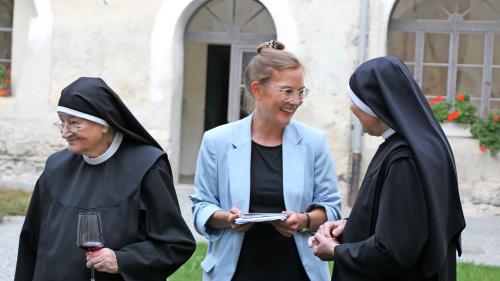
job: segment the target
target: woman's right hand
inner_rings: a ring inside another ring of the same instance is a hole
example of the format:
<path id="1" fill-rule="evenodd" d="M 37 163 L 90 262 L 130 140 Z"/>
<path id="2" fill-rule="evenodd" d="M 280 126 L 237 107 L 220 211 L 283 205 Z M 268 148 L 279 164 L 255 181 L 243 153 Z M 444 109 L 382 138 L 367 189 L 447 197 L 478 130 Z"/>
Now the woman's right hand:
<path id="1" fill-rule="evenodd" d="M 229 223 L 233 231 L 240 232 L 245 232 L 249 230 L 252 227 L 253 223 L 239 224 L 237 224 L 235 223 L 235 219 L 240 218 L 242 214 L 240 210 L 234 207 L 232 207 L 229 213 L 227 214 L 229 214 L 227 222 Z"/>
<path id="2" fill-rule="evenodd" d="M 343 220 L 332 221 L 328 221 L 319 227 L 317 233 L 324 236 L 324 237 L 337 239 L 341 236 L 343 232 L 347 221 L 346 219 L 341 219 Z"/>
<path id="3" fill-rule="evenodd" d="M 230 228 L 234 231 L 239 232 L 246 232 L 252 227 L 253 223 L 241 224 L 236 224 L 235 221 L 237 218 L 241 217 L 242 214 L 240 210 L 234 207 L 233 206 L 229 212 L 223 211 L 219 211 L 215 212 L 211 218 L 208 223 L 211 227 L 220 229 L 221 228 Z"/>

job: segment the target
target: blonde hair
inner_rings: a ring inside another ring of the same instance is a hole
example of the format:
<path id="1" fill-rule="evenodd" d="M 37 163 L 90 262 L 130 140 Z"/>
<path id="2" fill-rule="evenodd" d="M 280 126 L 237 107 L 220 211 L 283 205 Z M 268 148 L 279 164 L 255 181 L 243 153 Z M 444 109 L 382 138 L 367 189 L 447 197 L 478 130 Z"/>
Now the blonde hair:
<path id="1" fill-rule="evenodd" d="M 245 87 L 246 89 L 244 99 L 244 108 L 247 113 L 253 111 L 255 105 L 255 101 L 251 91 L 251 84 L 254 80 L 264 84 L 270 80 L 273 74 L 273 71 L 281 71 L 291 69 L 303 68 L 303 66 L 295 55 L 285 50 L 285 45 L 278 41 L 272 40 L 261 44 L 257 48 L 257 54 L 251 60 L 245 70 Z"/>

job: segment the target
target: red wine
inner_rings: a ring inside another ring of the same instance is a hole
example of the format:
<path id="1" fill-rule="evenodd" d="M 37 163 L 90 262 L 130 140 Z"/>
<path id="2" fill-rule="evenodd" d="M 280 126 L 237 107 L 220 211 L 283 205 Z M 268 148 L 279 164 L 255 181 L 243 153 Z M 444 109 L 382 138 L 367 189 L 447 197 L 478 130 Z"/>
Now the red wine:
<path id="1" fill-rule="evenodd" d="M 102 242 L 96 241 L 91 241 L 87 242 L 84 242 L 78 246 L 86 251 L 95 251 L 103 247 L 104 246 Z"/>

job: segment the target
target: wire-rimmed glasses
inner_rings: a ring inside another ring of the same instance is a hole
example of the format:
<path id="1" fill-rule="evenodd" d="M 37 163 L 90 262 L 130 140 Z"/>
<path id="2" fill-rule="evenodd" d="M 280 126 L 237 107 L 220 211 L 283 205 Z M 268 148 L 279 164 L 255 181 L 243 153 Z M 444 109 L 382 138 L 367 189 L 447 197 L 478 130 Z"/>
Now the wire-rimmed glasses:
<path id="1" fill-rule="evenodd" d="M 292 100 L 294 95 L 296 95 L 297 96 L 299 101 L 301 102 L 307 97 L 309 93 L 309 89 L 305 87 L 303 87 L 299 89 L 295 89 L 291 87 L 287 86 L 280 86 L 269 84 L 262 84 L 265 86 L 271 87 L 280 92 L 287 102 L 293 101 Z"/>
<path id="2" fill-rule="evenodd" d="M 100 216 L 99 212 L 84 212 L 79 214 L 78 222 L 77 235 L 77 246 L 87 251 L 96 251 L 104 246 L 104 242 L 102 233 L 102 229 Z M 92 265 L 91 270 L 91 281 L 95 281 L 94 272 L 94 268 Z"/>
<path id="3" fill-rule="evenodd" d="M 78 132 L 81 127 L 79 124 L 68 124 L 64 122 L 60 121 L 53 123 L 53 126 L 57 128 L 60 132 L 62 132 L 65 126 L 71 133 L 75 133 Z"/>

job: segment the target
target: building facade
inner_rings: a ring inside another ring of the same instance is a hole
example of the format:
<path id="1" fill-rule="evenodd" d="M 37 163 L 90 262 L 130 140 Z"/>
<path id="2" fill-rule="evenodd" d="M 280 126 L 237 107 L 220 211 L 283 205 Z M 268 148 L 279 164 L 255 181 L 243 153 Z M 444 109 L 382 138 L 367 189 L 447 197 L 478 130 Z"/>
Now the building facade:
<path id="1" fill-rule="evenodd" d="M 399 56 L 408 64 L 427 95 L 444 97 L 453 100 L 457 92 L 468 90 L 480 111 L 500 109 L 500 30 L 499 19 L 500 1 L 416 0 L 207 0 L 152 0 L 145 2 L 129 0 L 0 0 L 0 63 L 12 70 L 9 96 L 0 98 L 0 186 L 31 188 L 42 170 L 46 157 L 55 150 L 64 148 L 65 144 L 51 124 L 57 120 L 55 110 L 60 91 L 79 76 L 98 76 L 104 79 L 122 98 L 136 116 L 168 152 L 176 180 L 183 182 L 192 181 L 196 159 L 203 132 L 215 126 L 242 118 L 246 114 L 242 109 L 242 71 L 260 42 L 276 38 L 300 58 L 306 68 L 306 84 L 312 91 L 294 118 L 320 128 L 327 134 L 343 193 L 350 194 L 351 162 L 353 135 L 353 119 L 349 110 L 350 101 L 345 94 L 349 76 L 360 61 L 387 54 Z M 455 131 L 448 132 L 455 153 L 464 203 L 480 208 L 475 210 L 494 212 L 500 207 L 500 160 L 479 151 L 477 141 Z M 361 176 L 379 140 L 368 136 L 362 136 Z"/>

